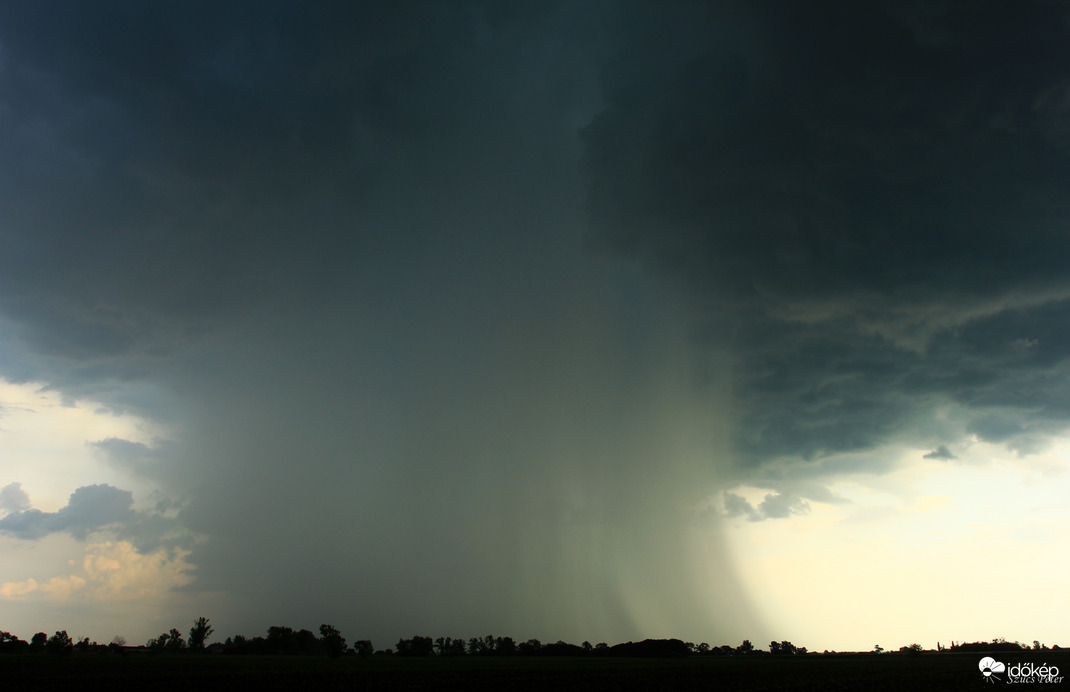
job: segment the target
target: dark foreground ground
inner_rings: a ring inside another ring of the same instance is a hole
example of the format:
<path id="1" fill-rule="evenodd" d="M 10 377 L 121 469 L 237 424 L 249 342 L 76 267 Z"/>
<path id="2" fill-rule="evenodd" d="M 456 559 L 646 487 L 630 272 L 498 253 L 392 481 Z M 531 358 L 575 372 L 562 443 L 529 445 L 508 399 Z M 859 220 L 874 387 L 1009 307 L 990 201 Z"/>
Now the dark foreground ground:
<path id="1" fill-rule="evenodd" d="M 996 684 L 985 680 L 977 666 L 984 654 L 860 655 L 813 655 L 790 657 L 694 657 L 685 659 L 447 658 L 413 659 L 398 658 L 340 659 L 291 657 L 76 655 L 64 658 L 42 655 L 0 657 L 0 691 L 61 690 L 73 692 L 134 690 L 150 692 L 220 690 L 441 690 L 815 690 L 989 690 L 1001 688 L 1037 690 L 1070 689 L 1070 650 L 992 654 L 998 662 L 1057 666 L 1064 681 L 1055 684 L 1037 682 L 1009 685 L 1005 673 Z"/>

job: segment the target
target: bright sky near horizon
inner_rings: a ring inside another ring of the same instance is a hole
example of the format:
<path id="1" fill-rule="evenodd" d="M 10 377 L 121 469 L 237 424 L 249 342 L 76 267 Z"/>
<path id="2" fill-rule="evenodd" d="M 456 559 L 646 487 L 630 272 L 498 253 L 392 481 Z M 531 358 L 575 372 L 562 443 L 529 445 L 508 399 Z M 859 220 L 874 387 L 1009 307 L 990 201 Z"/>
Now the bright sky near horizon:
<path id="1" fill-rule="evenodd" d="M 384 649 L 404 636 L 506 636 L 580 642 L 672 637 L 719 645 L 787 639 L 813 650 L 861 650 L 1001 637 L 1067 646 L 1065 581 L 1070 565 L 1070 69 L 1070 14 L 1060 2 L 929 2 L 444 3 L 236 4 L 16 1 L 0 5 L 0 629 L 24 636 L 63 629 L 104 642 L 119 634 L 134 643 L 209 616 L 219 637 L 328 624 Z"/>

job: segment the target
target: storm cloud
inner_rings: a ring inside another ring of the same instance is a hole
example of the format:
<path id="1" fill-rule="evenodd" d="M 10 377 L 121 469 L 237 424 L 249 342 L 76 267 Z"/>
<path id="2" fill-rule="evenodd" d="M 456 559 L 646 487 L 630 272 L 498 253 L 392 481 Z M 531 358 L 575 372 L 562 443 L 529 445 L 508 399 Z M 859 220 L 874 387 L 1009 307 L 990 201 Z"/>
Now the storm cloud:
<path id="1" fill-rule="evenodd" d="M 708 541 L 694 534 L 686 509 L 710 492 L 727 457 L 724 389 L 695 381 L 684 317 L 671 307 L 671 292 L 632 265 L 594 256 L 586 247 L 578 131 L 602 105 L 597 76 L 617 37 L 617 8 L 534 4 L 505 7 L 442 3 L 225 9 L 164 3 L 132 10 L 113 4 L 67 7 L 16 3 L 1 10 L 5 131 L 0 168 L 5 224 L 0 240 L 0 289 L 6 378 L 35 381 L 168 426 L 175 435 L 154 445 L 115 438 L 88 441 L 104 462 L 158 488 L 164 509 L 188 534 L 196 580 L 185 589 L 230 595 L 212 622 L 250 634 L 281 622 L 309 628 L 325 621 L 378 642 L 415 631 L 617 640 L 651 635 L 707 637 L 754 620 L 710 518 Z"/>
<path id="2" fill-rule="evenodd" d="M 681 29 L 686 12 L 655 12 L 603 75 L 607 107 L 582 131 L 591 215 L 602 245 L 676 277 L 704 316 L 695 339 L 731 347 L 743 415 L 738 448 L 749 466 L 780 458 L 810 460 L 872 448 L 898 439 L 921 445 L 956 442 L 971 433 L 1027 452 L 1067 424 L 1066 335 L 1070 306 L 1066 190 L 1070 172 L 1065 126 L 1067 83 L 1064 7 L 1053 3 L 892 3 L 708 5 Z M 938 412 L 961 410 L 966 423 L 939 425 Z"/>
<path id="3" fill-rule="evenodd" d="M 939 454 L 975 438 L 1031 455 L 1068 424 L 1066 361 L 1069 297 L 1065 192 L 1070 174 L 1064 11 L 1057 4 L 949 3 L 389 3 L 232 5 L 14 2 L 0 8 L 0 375 L 12 382 L 34 382 L 172 431 L 152 442 L 114 437 L 86 439 L 99 461 L 156 490 L 153 510 L 134 510 L 130 492 L 103 485 L 79 488 L 60 512 L 36 512 L 5 488 L 3 531 L 25 539 L 106 529 L 146 550 L 162 543 L 189 551 L 190 593 L 225 594 L 211 620 L 229 633 L 329 623 L 380 646 L 412 633 L 611 641 L 668 635 L 710 641 L 765 636 L 719 530 L 726 515 L 784 525 L 816 503 L 840 503 L 824 482 L 835 473 L 885 472 L 891 462 L 864 454 L 896 441 Z M 748 482 L 766 495 L 756 506 L 730 489 Z M 725 511 L 695 513 L 721 499 Z"/>

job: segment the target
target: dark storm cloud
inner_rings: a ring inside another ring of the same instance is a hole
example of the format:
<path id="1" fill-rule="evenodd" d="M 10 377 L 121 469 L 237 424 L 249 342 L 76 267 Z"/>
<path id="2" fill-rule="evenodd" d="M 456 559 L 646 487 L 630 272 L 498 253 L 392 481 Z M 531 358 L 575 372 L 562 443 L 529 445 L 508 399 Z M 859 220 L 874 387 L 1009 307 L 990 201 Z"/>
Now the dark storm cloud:
<path id="1" fill-rule="evenodd" d="M 595 3 L 377 3 L 226 6 L 160 2 L 147 5 L 15 3 L 0 8 L 2 63 L 0 286 L 5 375 L 47 382 L 66 393 L 160 420 L 175 428 L 172 446 L 111 439 L 92 443 L 107 462 L 158 483 L 165 506 L 152 516 L 175 519 L 202 539 L 191 546 L 197 579 L 188 589 L 228 594 L 215 622 L 249 634 L 281 622 L 305 628 L 325 621 L 386 643 L 416 631 L 617 640 L 649 636 L 713 637 L 754 621 L 716 533 L 697 551 L 688 542 L 685 508 L 707 496 L 725 463 L 723 401 L 716 386 L 695 387 L 677 312 L 662 287 L 634 269 L 584 255 L 578 130 L 600 106 L 597 71 L 627 14 Z"/>
<path id="2" fill-rule="evenodd" d="M 1066 370 L 1070 300 L 1070 213 L 1065 194 L 1070 178 L 1066 128 L 1069 45 L 1065 6 L 1055 2 L 844 3 L 721 3 L 651 13 L 604 74 L 607 106 L 583 132 L 590 213 L 601 245 L 640 259 L 680 279 L 706 317 L 696 338 L 732 348 L 742 415 L 738 448 L 751 465 L 782 456 L 819 460 L 831 454 L 865 450 L 896 439 L 929 446 L 971 434 L 1027 452 L 1070 422 Z M 941 426 L 933 412 L 943 406 L 963 407 L 972 423 Z"/>
<path id="3" fill-rule="evenodd" d="M 411 212 L 424 203 L 397 188 L 397 179 L 431 184 L 449 174 L 455 163 L 493 165 L 484 149 L 452 150 L 451 140 L 475 133 L 487 146 L 502 135 L 492 132 L 495 121 L 537 104 L 529 99 L 569 95 L 550 79 L 544 88 L 487 88 L 487 80 L 504 80 L 528 69 L 520 52 L 487 58 L 502 47 L 494 20 L 523 35 L 526 16 L 489 17 L 461 6 L 426 3 L 336 5 L 307 10 L 294 3 L 210 12 L 195 3 L 146 7 L 13 3 L 2 10 L 4 118 L 2 200 L 5 210 L 2 259 L 3 311 L 19 322 L 34 350 L 75 358 L 157 352 L 239 310 L 281 300 L 323 300 L 338 290 L 338 277 L 367 271 L 372 262 L 417 248 L 432 228 L 398 228 L 392 214 Z"/>

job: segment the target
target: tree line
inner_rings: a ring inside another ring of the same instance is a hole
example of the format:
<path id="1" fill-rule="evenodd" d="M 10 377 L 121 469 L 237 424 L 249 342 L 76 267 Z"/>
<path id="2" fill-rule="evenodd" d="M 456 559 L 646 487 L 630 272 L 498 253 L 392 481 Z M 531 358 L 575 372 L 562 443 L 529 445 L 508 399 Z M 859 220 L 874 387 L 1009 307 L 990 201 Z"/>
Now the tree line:
<path id="1" fill-rule="evenodd" d="M 199 617 L 185 636 L 177 627 L 149 640 L 141 647 L 129 647 L 121 636 L 105 646 L 90 641 L 88 637 L 75 641 L 63 630 L 50 635 L 38 631 L 28 643 L 5 631 L 0 631 L 0 653 L 45 653 L 59 655 L 90 651 L 124 653 L 135 651 L 151 654 L 193 654 L 209 652 L 233 655 L 293 655 L 343 657 L 399 656 L 405 657 L 458 656 L 539 656 L 562 657 L 603 656 L 628 657 L 745 656 L 790 656 L 807 654 L 808 650 L 789 641 L 771 641 L 767 650 L 757 648 L 748 639 L 736 646 L 686 642 L 678 639 L 653 639 L 609 645 L 604 642 L 592 645 L 588 640 L 579 645 L 560 641 L 545 644 L 536 638 L 518 642 L 510 637 L 488 635 L 484 637 L 461 638 L 416 636 L 400 639 L 393 648 L 376 650 L 370 640 L 357 640 L 350 646 L 337 628 L 329 624 L 319 625 L 319 636 L 306 629 L 296 630 L 283 626 L 270 626 L 265 636 L 246 637 L 238 635 L 208 646 L 209 637 L 215 631 L 207 617 Z M 981 651 L 1030 649 L 1027 645 L 996 638 L 990 642 L 954 643 L 949 648 L 937 643 L 937 651 Z M 924 650 L 917 643 L 899 648 L 900 653 L 919 655 Z M 1035 640 L 1032 649 L 1047 650 L 1047 646 Z M 874 647 L 873 653 L 881 654 L 884 650 L 880 645 Z"/>

